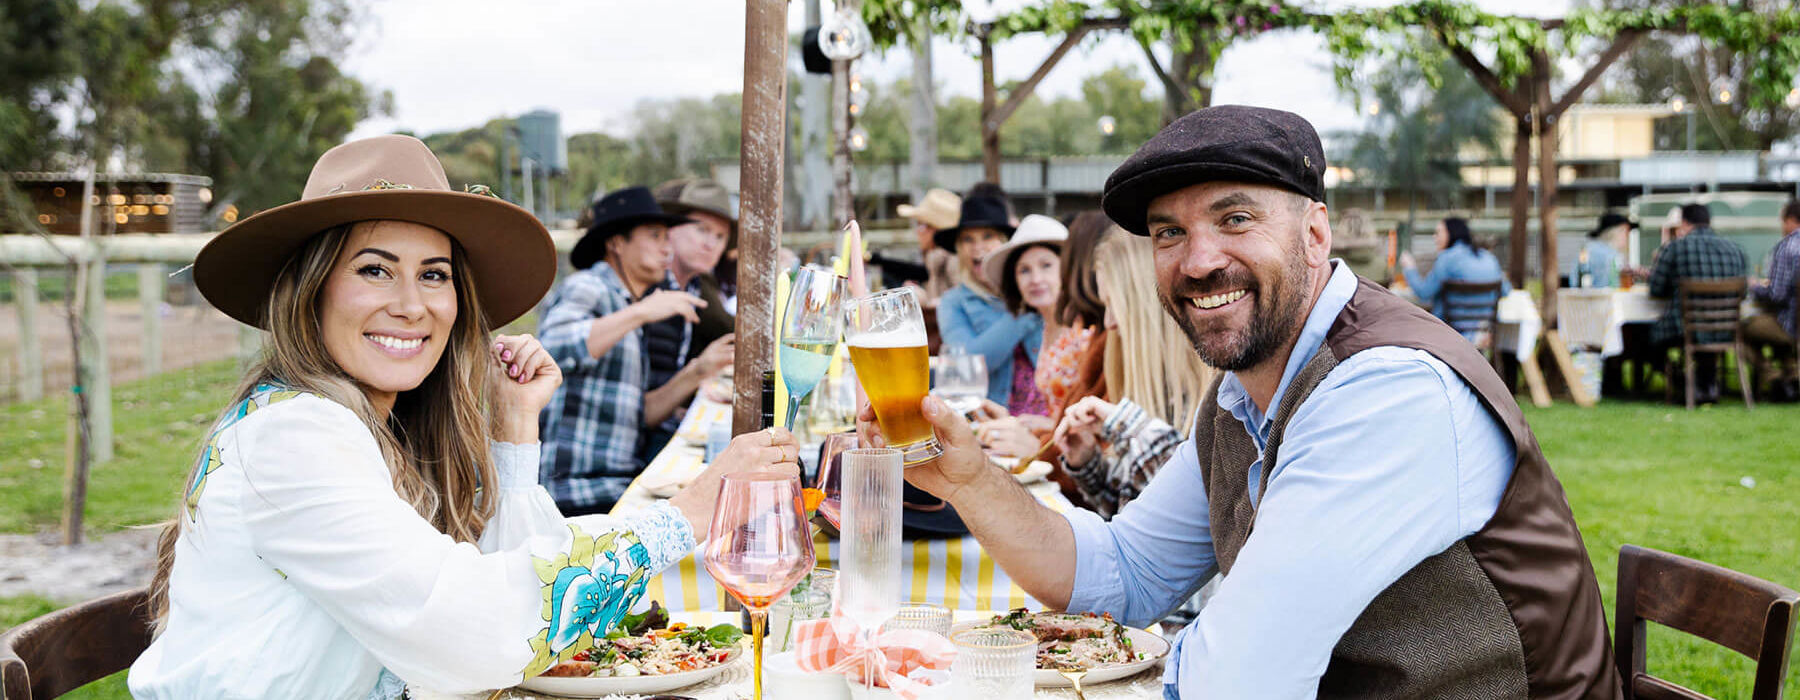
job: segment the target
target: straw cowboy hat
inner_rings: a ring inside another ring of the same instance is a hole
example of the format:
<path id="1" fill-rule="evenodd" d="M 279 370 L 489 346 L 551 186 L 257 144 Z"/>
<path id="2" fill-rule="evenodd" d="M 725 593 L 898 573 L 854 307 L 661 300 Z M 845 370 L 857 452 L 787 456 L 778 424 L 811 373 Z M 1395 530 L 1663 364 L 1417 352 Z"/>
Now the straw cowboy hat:
<path id="1" fill-rule="evenodd" d="M 1060 252 L 1068 237 L 1068 229 L 1055 219 L 1047 216 L 1033 214 L 1025 217 L 1009 241 L 983 258 L 981 271 L 995 289 L 1003 288 L 1003 279 L 1026 247 L 1033 245 L 1047 245 Z"/>
<path id="2" fill-rule="evenodd" d="M 550 288 L 557 267 L 554 246 L 544 226 L 527 210 L 499 199 L 477 185 L 468 192 L 452 191 L 439 161 L 424 143 L 410 136 L 388 135 L 348 142 L 323 153 L 311 172 L 300 200 L 260 212 L 223 230 L 198 253 L 193 266 L 195 284 L 207 300 L 229 316 L 254 327 L 265 328 L 264 306 L 282 266 L 313 236 L 338 226 L 369 220 L 396 220 L 421 224 L 441 231 L 460 244 L 490 326 L 499 327 L 528 312 Z"/>
<path id="3" fill-rule="evenodd" d="M 899 217 L 917 220 L 934 229 L 947 229 L 957 227 L 963 199 L 950 191 L 940 188 L 933 188 L 926 193 L 918 205 L 902 204 L 897 207 Z"/>

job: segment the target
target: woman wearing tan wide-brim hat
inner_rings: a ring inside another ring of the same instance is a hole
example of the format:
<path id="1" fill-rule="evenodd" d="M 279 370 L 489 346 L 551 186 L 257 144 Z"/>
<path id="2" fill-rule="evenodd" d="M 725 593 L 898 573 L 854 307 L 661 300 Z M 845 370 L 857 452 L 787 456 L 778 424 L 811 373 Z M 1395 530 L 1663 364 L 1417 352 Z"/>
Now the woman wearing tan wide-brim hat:
<path id="1" fill-rule="evenodd" d="M 714 486 L 621 519 L 563 518 L 538 483 L 538 412 L 562 379 L 558 367 L 531 336 L 491 336 L 493 328 L 530 310 L 552 281 L 556 260 L 547 232 L 528 212 L 488 195 L 452 191 L 435 156 L 416 138 L 386 136 L 346 143 L 321 156 L 299 201 L 258 213 L 221 233 L 196 257 L 195 278 L 206 298 L 231 316 L 270 332 L 264 350 L 202 444 L 174 516 L 160 542 L 150 607 L 161 632 L 132 666 L 128 682 L 135 698 L 249 697 L 396 698 L 407 683 L 458 693 L 511 686 L 581 652 L 579 641 L 603 637 L 644 591 L 611 585 L 634 575 L 639 581 L 686 554 L 711 513 Z M 785 432 L 741 436 L 702 480 L 740 469 L 792 469 L 797 447 Z"/>

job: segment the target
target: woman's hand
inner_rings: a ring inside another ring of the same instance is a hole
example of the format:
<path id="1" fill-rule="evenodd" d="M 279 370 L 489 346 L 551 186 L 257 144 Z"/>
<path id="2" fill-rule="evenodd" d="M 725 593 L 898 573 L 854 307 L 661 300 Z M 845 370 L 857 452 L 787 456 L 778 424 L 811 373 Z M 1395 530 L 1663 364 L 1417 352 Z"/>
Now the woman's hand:
<path id="1" fill-rule="evenodd" d="M 1416 261 L 1413 255 L 1408 251 L 1404 251 L 1400 253 L 1398 260 L 1399 266 L 1403 268 L 1416 269 Z"/>
<path id="2" fill-rule="evenodd" d="M 490 356 L 499 370 L 494 374 L 493 401 L 496 437 L 500 440 L 517 444 L 538 443 L 538 415 L 562 382 L 562 375 L 559 367 L 536 338 L 528 334 L 497 336 L 490 348 Z"/>
<path id="3" fill-rule="evenodd" d="M 798 464 L 799 446 L 793 435 L 784 428 L 775 427 L 737 436 L 701 475 L 670 500 L 670 504 L 682 511 L 689 519 L 697 540 L 704 539 L 711 521 L 723 477 L 728 474 L 743 472 L 769 471 L 797 477 L 800 473 Z"/>
<path id="4" fill-rule="evenodd" d="M 1017 418 L 1008 417 L 1003 419 L 981 423 L 976 426 L 975 433 L 983 449 L 989 453 L 1003 456 L 1026 457 L 1036 454 L 1041 447 L 1041 443 L 1033 432 Z"/>
<path id="5" fill-rule="evenodd" d="M 1118 407 L 1097 397 L 1090 396 L 1083 399 L 1065 410 L 1063 420 L 1056 428 L 1052 438 L 1065 458 L 1065 462 L 1070 465 L 1082 465 L 1087 463 L 1096 455 L 1100 445 L 1101 430 L 1105 422 Z"/>

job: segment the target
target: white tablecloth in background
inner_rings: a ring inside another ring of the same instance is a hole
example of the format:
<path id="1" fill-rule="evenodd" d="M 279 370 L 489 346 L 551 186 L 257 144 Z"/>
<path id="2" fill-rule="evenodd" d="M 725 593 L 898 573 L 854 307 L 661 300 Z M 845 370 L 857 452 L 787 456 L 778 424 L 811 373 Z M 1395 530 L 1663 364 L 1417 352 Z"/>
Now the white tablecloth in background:
<path id="1" fill-rule="evenodd" d="M 1668 301 L 1648 297 L 1647 288 L 1639 286 L 1629 290 L 1610 288 L 1564 289 L 1558 291 L 1558 307 L 1559 333 L 1571 348 L 1598 347 L 1603 358 L 1622 354 L 1622 325 L 1629 323 L 1647 323 L 1656 321 L 1667 308 Z"/>
<path id="2" fill-rule="evenodd" d="M 1522 361 L 1526 358 L 1535 357 L 1535 344 L 1542 330 L 1542 319 L 1537 309 L 1535 301 L 1527 291 L 1516 289 L 1498 301 L 1497 316 L 1498 324 L 1496 342 L 1496 347 L 1505 352 L 1510 352 Z"/>

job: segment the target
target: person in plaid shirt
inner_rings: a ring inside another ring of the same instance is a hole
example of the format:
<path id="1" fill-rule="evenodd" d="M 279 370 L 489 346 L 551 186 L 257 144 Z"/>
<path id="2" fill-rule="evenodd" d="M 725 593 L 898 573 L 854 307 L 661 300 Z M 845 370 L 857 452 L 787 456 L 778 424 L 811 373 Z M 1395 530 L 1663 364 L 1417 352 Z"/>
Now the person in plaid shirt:
<path id="1" fill-rule="evenodd" d="M 1781 213 L 1781 229 L 1785 234 L 1772 251 L 1768 279 L 1751 286 L 1751 294 L 1775 314 L 1756 314 L 1745 320 L 1742 327 L 1745 340 L 1757 365 L 1759 378 L 1767 375 L 1765 347 L 1784 365 L 1775 388 L 1774 398 L 1787 401 L 1800 400 L 1800 363 L 1796 363 L 1796 304 L 1796 278 L 1800 271 L 1800 199 L 1790 199 Z"/>
<path id="2" fill-rule="evenodd" d="M 1654 298 L 1670 300 L 1667 310 L 1651 329 L 1651 344 L 1665 353 L 1668 348 L 1679 347 L 1682 343 L 1679 301 L 1675 299 L 1682 280 L 1744 277 L 1748 266 L 1746 253 L 1738 244 L 1716 234 L 1710 227 L 1710 210 L 1703 204 L 1686 204 L 1681 207 L 1681 222 L 1675 229 L 1675 238 L 1662 246 L 1657 253 L 1650 277 L 1649 295 Z M 1716 368 L 1717 355 L 1713 353 L 1695 353 L 1695 368 L 1697 383 L 1697 399 L 1702 402 L 1716 402 L 1719 390 Z M 1704 334 L 1697 339 L 1701 342 L 1724 342 L 1730 337 L 1714 337 Z"/>
<path id="3" fill-rule="evenodd" d="M 539 339 L 562 370 L 565 379 L 539 416 L 543 443 L 539 478 L 566 516 L 608 512 L 645 464 L 636 457 L 642 430 L 665 420 L 704 380 L 719 373 L 731 360 L 730 351 L 709 352 L 686 366 L 661 387 L 650 390 L 643 327 L 679 315 L 693 323 L 707 303 L 691 293 L 658 287 L 668 280 L 670 255 L 667 227 L 691 221 L 662 211 L 647 188 L 631 187 L 609 194 L 594 205 L 594 222 L 569 256 L 577 272 L 567 276 L 552 296 L 540 323 Z"/>

